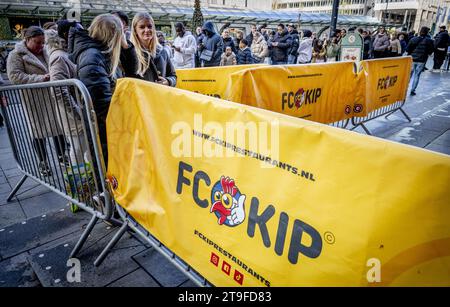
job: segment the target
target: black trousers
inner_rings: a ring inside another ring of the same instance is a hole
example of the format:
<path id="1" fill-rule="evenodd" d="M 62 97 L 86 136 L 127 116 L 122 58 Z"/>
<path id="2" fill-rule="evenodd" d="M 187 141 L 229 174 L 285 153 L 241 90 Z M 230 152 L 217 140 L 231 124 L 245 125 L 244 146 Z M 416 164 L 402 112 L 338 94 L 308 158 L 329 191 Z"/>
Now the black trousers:
<path id="1" fill-rule="evenodd" d="M 440 50 L 435 50 L 434 55 L 434 64 L 433 69 L 440 69 L 442 65 L 444 62 L 446 55 L 446 50 L 442 51 Z"/>
<path id="2" fill-rule="evenodd" d="M 37 138 L 33 140 L 33 144 L 36 152 L 39 158 L 39 161 L 47 161 L 46 141 L 45 139 L 41 139 Z M 56 149 L 56 150 L 58 157 L 64 155 L 66 148 L 66 141 L 64 135 L 54 136 L 53 138 Z"/>

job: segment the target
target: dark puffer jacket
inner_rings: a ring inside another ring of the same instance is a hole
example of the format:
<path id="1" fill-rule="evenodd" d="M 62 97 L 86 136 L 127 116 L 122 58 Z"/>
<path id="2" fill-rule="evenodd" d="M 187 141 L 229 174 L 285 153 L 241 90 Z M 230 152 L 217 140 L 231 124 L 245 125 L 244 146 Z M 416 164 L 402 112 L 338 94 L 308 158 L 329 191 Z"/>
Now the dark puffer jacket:
<path id="1" fill-rule="evenodd" d="M 229 37 L 223 39 L 223 52 L 225 52 L 227 47 L 231 47 L 232 51 L 236 54 L 238 51 L 239 46 L 236 46 L 234 42 L 233 38 Z"/>
<path id="2" fill-rule="evenodd" d="M 288 54 L 290 55 L 297 56 L 298 54 L 298 50 L 300 42 L 300 37 L 298 31 L 294 29 L 290 34 L 290 35 L 292 39 L 292 44 L 289 50 Z"/>
<path id="3" fill-rule="evenodd" d="M 110 76 L 111 72 L 111 62 L 109 56 L 101 52 L 106 50 L 106 46 L 90 37 L 86 30 L 72 28 L 69 35 L 69 46 L 70 58 L 77 66 L 77 73 L 78 77 L 84 84 L 87 88 L 91 96 L 97 117 L 106 118 L 113 93 L 115 85 L 114 79 Z"/>
<path id="4" fill-rule="evenodd" d="M 281 34 L 277 33 L 274 38 L 271 42 L 274 43 L 278 43 L 278 46 L 272 46 L 272 44 L 269 44 L 269 48 L 271 52 L 272 61 L 279 62 L 287 62 L 288 58 L 288 52 L 292 44 L 292 39 L 287 30 L 285 28 L 284 30 Z"/>
<path id="5" fill-rule="evenodd" d="M 428 36 L 418 36 L 420 37 L 415 37 L 411 39 L 407 47 L 407 51 L 408 55 L 411 55 L 413 59 L 413 62 L 426 63 L 428 59 L 429 55 L 433 53 L 434 49 L 433 40 Z"/>
<path id="6" fill-rule="evenodd" d="M 204 24 L 203 29 L 206 34 L 202 41 L 203 47 L 205 49 L 212 51 L 213 53 L 212 57 L 210 61 L 204 61 L 204 67 L 220 66 L 220 62 L 223 51 L 223 42 L 221 37 L 215 32 L 214 26 L 212 22 L 209 21 Z M 201 53 L 203 50 L 200 50 L 200 55 Z"/>
<path id="7" fill-rule="evenodd" d="M 251 51 L 252 50 L 248 47 L 244 48 L 246 49 L 240 49 L 237 55 L 237 64 L 240 65 L 253 64 L 254 62 Z"/>

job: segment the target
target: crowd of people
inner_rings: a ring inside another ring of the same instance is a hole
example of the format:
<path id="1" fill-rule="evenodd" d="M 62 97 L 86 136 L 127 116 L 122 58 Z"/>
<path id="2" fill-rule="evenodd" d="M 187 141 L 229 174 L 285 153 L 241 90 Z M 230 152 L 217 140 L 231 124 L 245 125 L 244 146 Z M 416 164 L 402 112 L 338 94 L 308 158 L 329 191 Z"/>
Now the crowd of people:
<path id="1" fill-rule="evenodd" d="M 76 78 L 82 81 L 90 93 L 98 120 L 99 133 L 104 155 L 107 156 L 106 137 L 106 118 L 117 79 L 125 77 L 135 78 L 157 83 L 166 86 L 175 87 L 177 82 L 176 69 L 264 63 L 274 65 L 298 64 L 332 62 L 338 60 L 343 39 L 347 34 L 346 29 L 338 30 L 329 38 L 324 34 L 320 37 L 310 30 L 304 29 L 300 31 L 294 24 L 278 24 L 276 31 L 264 26 L 251 25 L 251 32 L 246 37 L 242 31 L 232 29 L 226 26 L 217 31 L 214 24 L 208 21 L 193 33 L 187 30 L 183 23 L 175 24 L 176 38 L 171 42 L 167 42 L 164 33 L 156 31 L 155 21 L 149 13 L 137 13 L 130 22 L 127 15 L 120 11 L 109 14 L 103 14 L 96 17 L 87 30 L 78 23 L 65 20 L 47 24 L 42 28 L 33 25 L 24 31 L 23 41 L 18 44 L 8 57 L 7 72 L 10 81 L 14 84 L 22 84 L 62 80 Z M 349 29 L 349 31 L 357 31 L 363 36 L 363 59 L 401 56 L 406 53 L 412 55 L 414 60 L 413 74 L 414 78 L 412 93 L 413 95 L 428 56 L 434 52 L 434 68 L 439 70 L 446 55 L 449 42 L 448 32 L 442 26 L 434 41 L 428 34 L 430 29 L 423 28 L 417 36 L 414 32 L 388 33 L 384 27 L 379 27 L 375 33 L 362 29 Z M 54 127 L 53 119 L 43 112 L 35 116 L 46 122 L 43 130 L 33 132 L 35 150 L 39 159 L 39 169 L 42 175 L 46 176 L 50 175 L 50 169 L 46 160 L 45 141 L 48 137 L 54 138 L 60 162 L 65 162 L 66 140 L 63 131 L 67 131 L 67 127 L 45 131 L 45 127 Z M 70 112 L 73 98 L 68 92 L 61 92 L 64 107 L 70 109 L 65 111 Z M 79 155 L 80 144 L 69 144 L 71 157 Z M 81 119 L 74 116 L 65 120 L 64 126 L 68 126 Z"/>

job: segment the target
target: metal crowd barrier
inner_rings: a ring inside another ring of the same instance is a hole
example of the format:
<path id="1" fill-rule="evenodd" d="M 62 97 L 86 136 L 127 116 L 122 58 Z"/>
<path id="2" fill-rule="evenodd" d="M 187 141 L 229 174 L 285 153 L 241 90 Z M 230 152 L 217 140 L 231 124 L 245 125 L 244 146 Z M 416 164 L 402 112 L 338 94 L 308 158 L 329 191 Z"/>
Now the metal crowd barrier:
<path id="1" fill-rule="evenodd" d="M 403 108 L 405 104 L 406 100 L 404 101 L 400 101 L 395 103 L 378 109 L 370 113 L 365 117 L 353 117 L 351 121 L 353 126 L 350 130 L 354 130 L 361 126 L 368 135 L 372 135 L 372 134 L 365 124 L 370 121 L 378 118 L 383 116 L 387 119 L 391 115 L 398 111 L 402 113 L 409 122 L 413 121 L 404 110 Z"/>
<path id="2" fill-rule="evenodd" d="M 130 230 L 136 234 L 149 244 L 172 264 L 187 276 L 192 281 L 198 286 L 203 287 L 209 287 L 213 286 L 210 282 L 203 277 L 189 265 L 169 249 L 165 246 L 148 231 L 137 222 L 128 214 L 124 208 L 123 209 L 118 203 L 116 206 L 117 211 L 124 222 L 121 227 L 113 237 L 94 263 L 95 266 L 100 266 L 114 247 L 125 233 Z"/>
<path id="3" fill-rule="evenodd" d="M 347 128 L 349 123 L 350 123 L 350 119 L 346 119 L 348 120 L 343 120 L 333 123 L 332 123 L 328 125 L 334 127 L 338 128 L 345 129 Z"/>
<path id="4" fill-rule="evenodd" d="M 90 96 L 85 86 L 78 80 L 61 81 L 0 87 L 1 106 L 14 156 L 18 167 L 24 175 L 7 198 L 8 202 L 12 199 L 27 178 L 31 178 L 69 201 L 74 209 L 78 207 L 92 214 L 91 220 L 71 253 L 70 258 L 75 257 L 81 249 L 99 219 L 108 221 L 112 220 L 114 206 L 105 177 L 105 168 L 99 136 L 96 116 Z"/>

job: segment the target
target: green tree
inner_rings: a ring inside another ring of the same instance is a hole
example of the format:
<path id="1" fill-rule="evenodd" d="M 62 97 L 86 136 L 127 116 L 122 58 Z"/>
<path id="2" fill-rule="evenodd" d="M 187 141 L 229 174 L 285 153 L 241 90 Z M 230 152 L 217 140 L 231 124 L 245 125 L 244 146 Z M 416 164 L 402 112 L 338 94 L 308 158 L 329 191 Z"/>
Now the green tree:
<path id="1" fill-rule="evenodd" d="M 195 0 L 194 9 L 193 19 L 192 24 L 192 29 L 194 33 L 198 27 L 202 27 L 204 21 L 202 12 L 201 11 L 201 5 L 200 0 Z"/>

